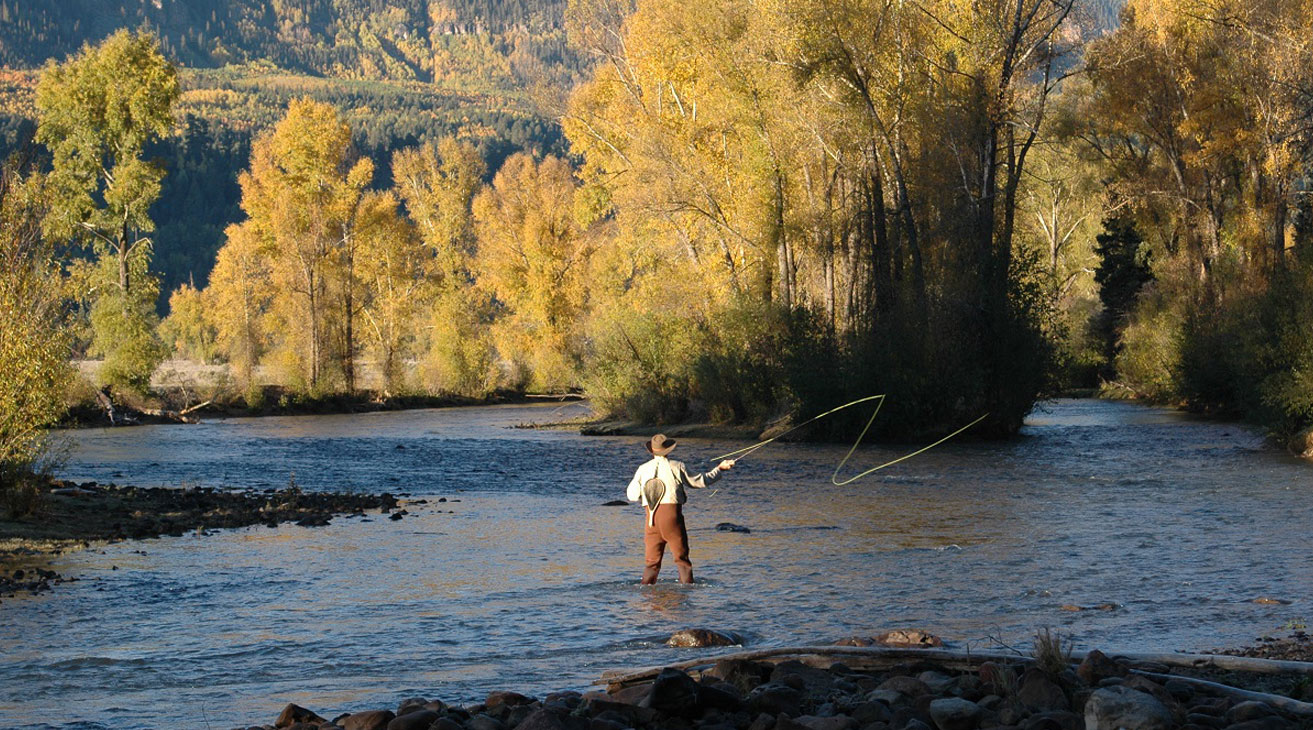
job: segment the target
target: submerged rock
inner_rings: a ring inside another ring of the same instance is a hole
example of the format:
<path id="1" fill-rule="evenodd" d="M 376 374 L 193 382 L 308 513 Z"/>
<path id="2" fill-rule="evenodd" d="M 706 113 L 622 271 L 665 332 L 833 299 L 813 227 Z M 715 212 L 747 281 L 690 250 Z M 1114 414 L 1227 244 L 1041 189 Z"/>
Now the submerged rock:
<path id="1" fill-rule="evenodd" d="M 716 530 L 724 532 L 729 532 L 742 533 L 746 534 L 751 533 L 751 528 L 733 523 L 727 522 L 721 522 L 716 525 Z"/>
<path id="2" fill-rule="evenodd" d="M 677 631 L 666 640 L 665 645 L 676 647 L 698 648 L 743 645 L 743 636 L 733 632 L 723 632 L 702 628 L 694 628 Z"/>

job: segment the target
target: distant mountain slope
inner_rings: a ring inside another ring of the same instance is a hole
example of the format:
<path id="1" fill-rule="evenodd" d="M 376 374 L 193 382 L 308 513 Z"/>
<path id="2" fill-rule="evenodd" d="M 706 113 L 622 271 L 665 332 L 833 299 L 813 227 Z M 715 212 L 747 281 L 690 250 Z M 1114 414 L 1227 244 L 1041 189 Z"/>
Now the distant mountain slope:
<path id="1" fill-rule="evenodd" d="M 563 24 L 565 0 L 0 0 L 0 65 L 16 68 L 36 68 L 50 58 L 61 59 L 87 42 L 96 42 L 119 28 L 149 27 L 159 35 L 167 53 L 186 66 L 203 68 L 258 61 L 301 73 L 344 78 L 436 81 L 484 91 L 519 86 L 541 80 L 569 84 L 582 70 L 582 60 L 567 46 Z"/>

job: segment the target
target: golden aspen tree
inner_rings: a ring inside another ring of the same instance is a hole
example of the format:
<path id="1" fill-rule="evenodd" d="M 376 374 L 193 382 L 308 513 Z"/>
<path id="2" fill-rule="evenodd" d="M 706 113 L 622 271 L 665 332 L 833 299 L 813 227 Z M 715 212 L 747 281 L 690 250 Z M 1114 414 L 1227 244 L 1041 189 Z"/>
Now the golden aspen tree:
<path id="1" fill-rule="evenodd" d="M 492 329 L 498 352 L 513 370 L 513 380 L 541 390 L 577 387 L 583 351 L 581 327 L 588 303 L 587 274 L 593 244 L 574 220 L 576 181 L 568 162 L 550 156 L 537 163 L 529 154 L 521 153 L 509 157 L 490 185 L 474 199 L 473 208 L 478 244 L 475 267 L 479 286 L 491 292 L 503 309 Z"/>
<path id="2" fill-rule="evenodd" d="M 269 256 L 259 231 L 251 221 L 230 225 L 225 232 L 225 242 L 219 253 L 207 287 L 202 293 L 207 318 L 215 330 L 215 351 L 225 358 L 240 383 L 249 388 L 253 385 L 254 369 L 267 349 L 271 325 L 267 318 L 274 292 Z"/>

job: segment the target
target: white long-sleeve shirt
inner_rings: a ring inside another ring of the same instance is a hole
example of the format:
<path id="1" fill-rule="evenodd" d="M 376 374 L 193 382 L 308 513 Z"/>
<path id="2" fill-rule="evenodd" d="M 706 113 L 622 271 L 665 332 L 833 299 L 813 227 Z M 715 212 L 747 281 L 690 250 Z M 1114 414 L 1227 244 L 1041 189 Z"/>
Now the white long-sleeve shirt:
<path id="1" fill-rule="evenodd" d="M 639 467 L 627 488 L 627 499 L 632 502 L 641 501 L 647 506 L 642 490 L 644 484 L 655 477 L 660 479 L 668 486 L 660 504 L 684 504 L 687 500 L 686 488 L 705 488 L 719 479 L 722 474 L 719 466 L 704 474 L 700 473 L 692 474 L 688 472 L 684 463 L 663 457 L 655 457 Z"/>

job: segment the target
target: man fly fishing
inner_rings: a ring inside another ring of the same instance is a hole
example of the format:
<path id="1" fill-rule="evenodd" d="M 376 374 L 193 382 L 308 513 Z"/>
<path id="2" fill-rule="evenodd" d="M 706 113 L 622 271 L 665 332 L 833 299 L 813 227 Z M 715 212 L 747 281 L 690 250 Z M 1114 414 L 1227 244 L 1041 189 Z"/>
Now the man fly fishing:
<path id="1" fill-rule="evenodd" d="M 704 488 L 718 480 L 724 472 L 733 468 L 736 460 L 721 460 L 717 467 L 704 474 L 690 474 L 682 462 L 670 460 L 666 456 L 676 447 L 676 441 L 658 433 L 644 445 L 653 458 L 639 467 L 627 488 L 627 499 L 632 502 L 642 501 L 646 514 L 644 537 L 645 553 L 645 568 L 641 584 L 652 584 L 656 582 L 660 570 L 664 552 L 668 544 L 675 560 L 681 583 L 693 583 L 686 528 L 681 506 L 687 501 L 686 488 Z"/>

